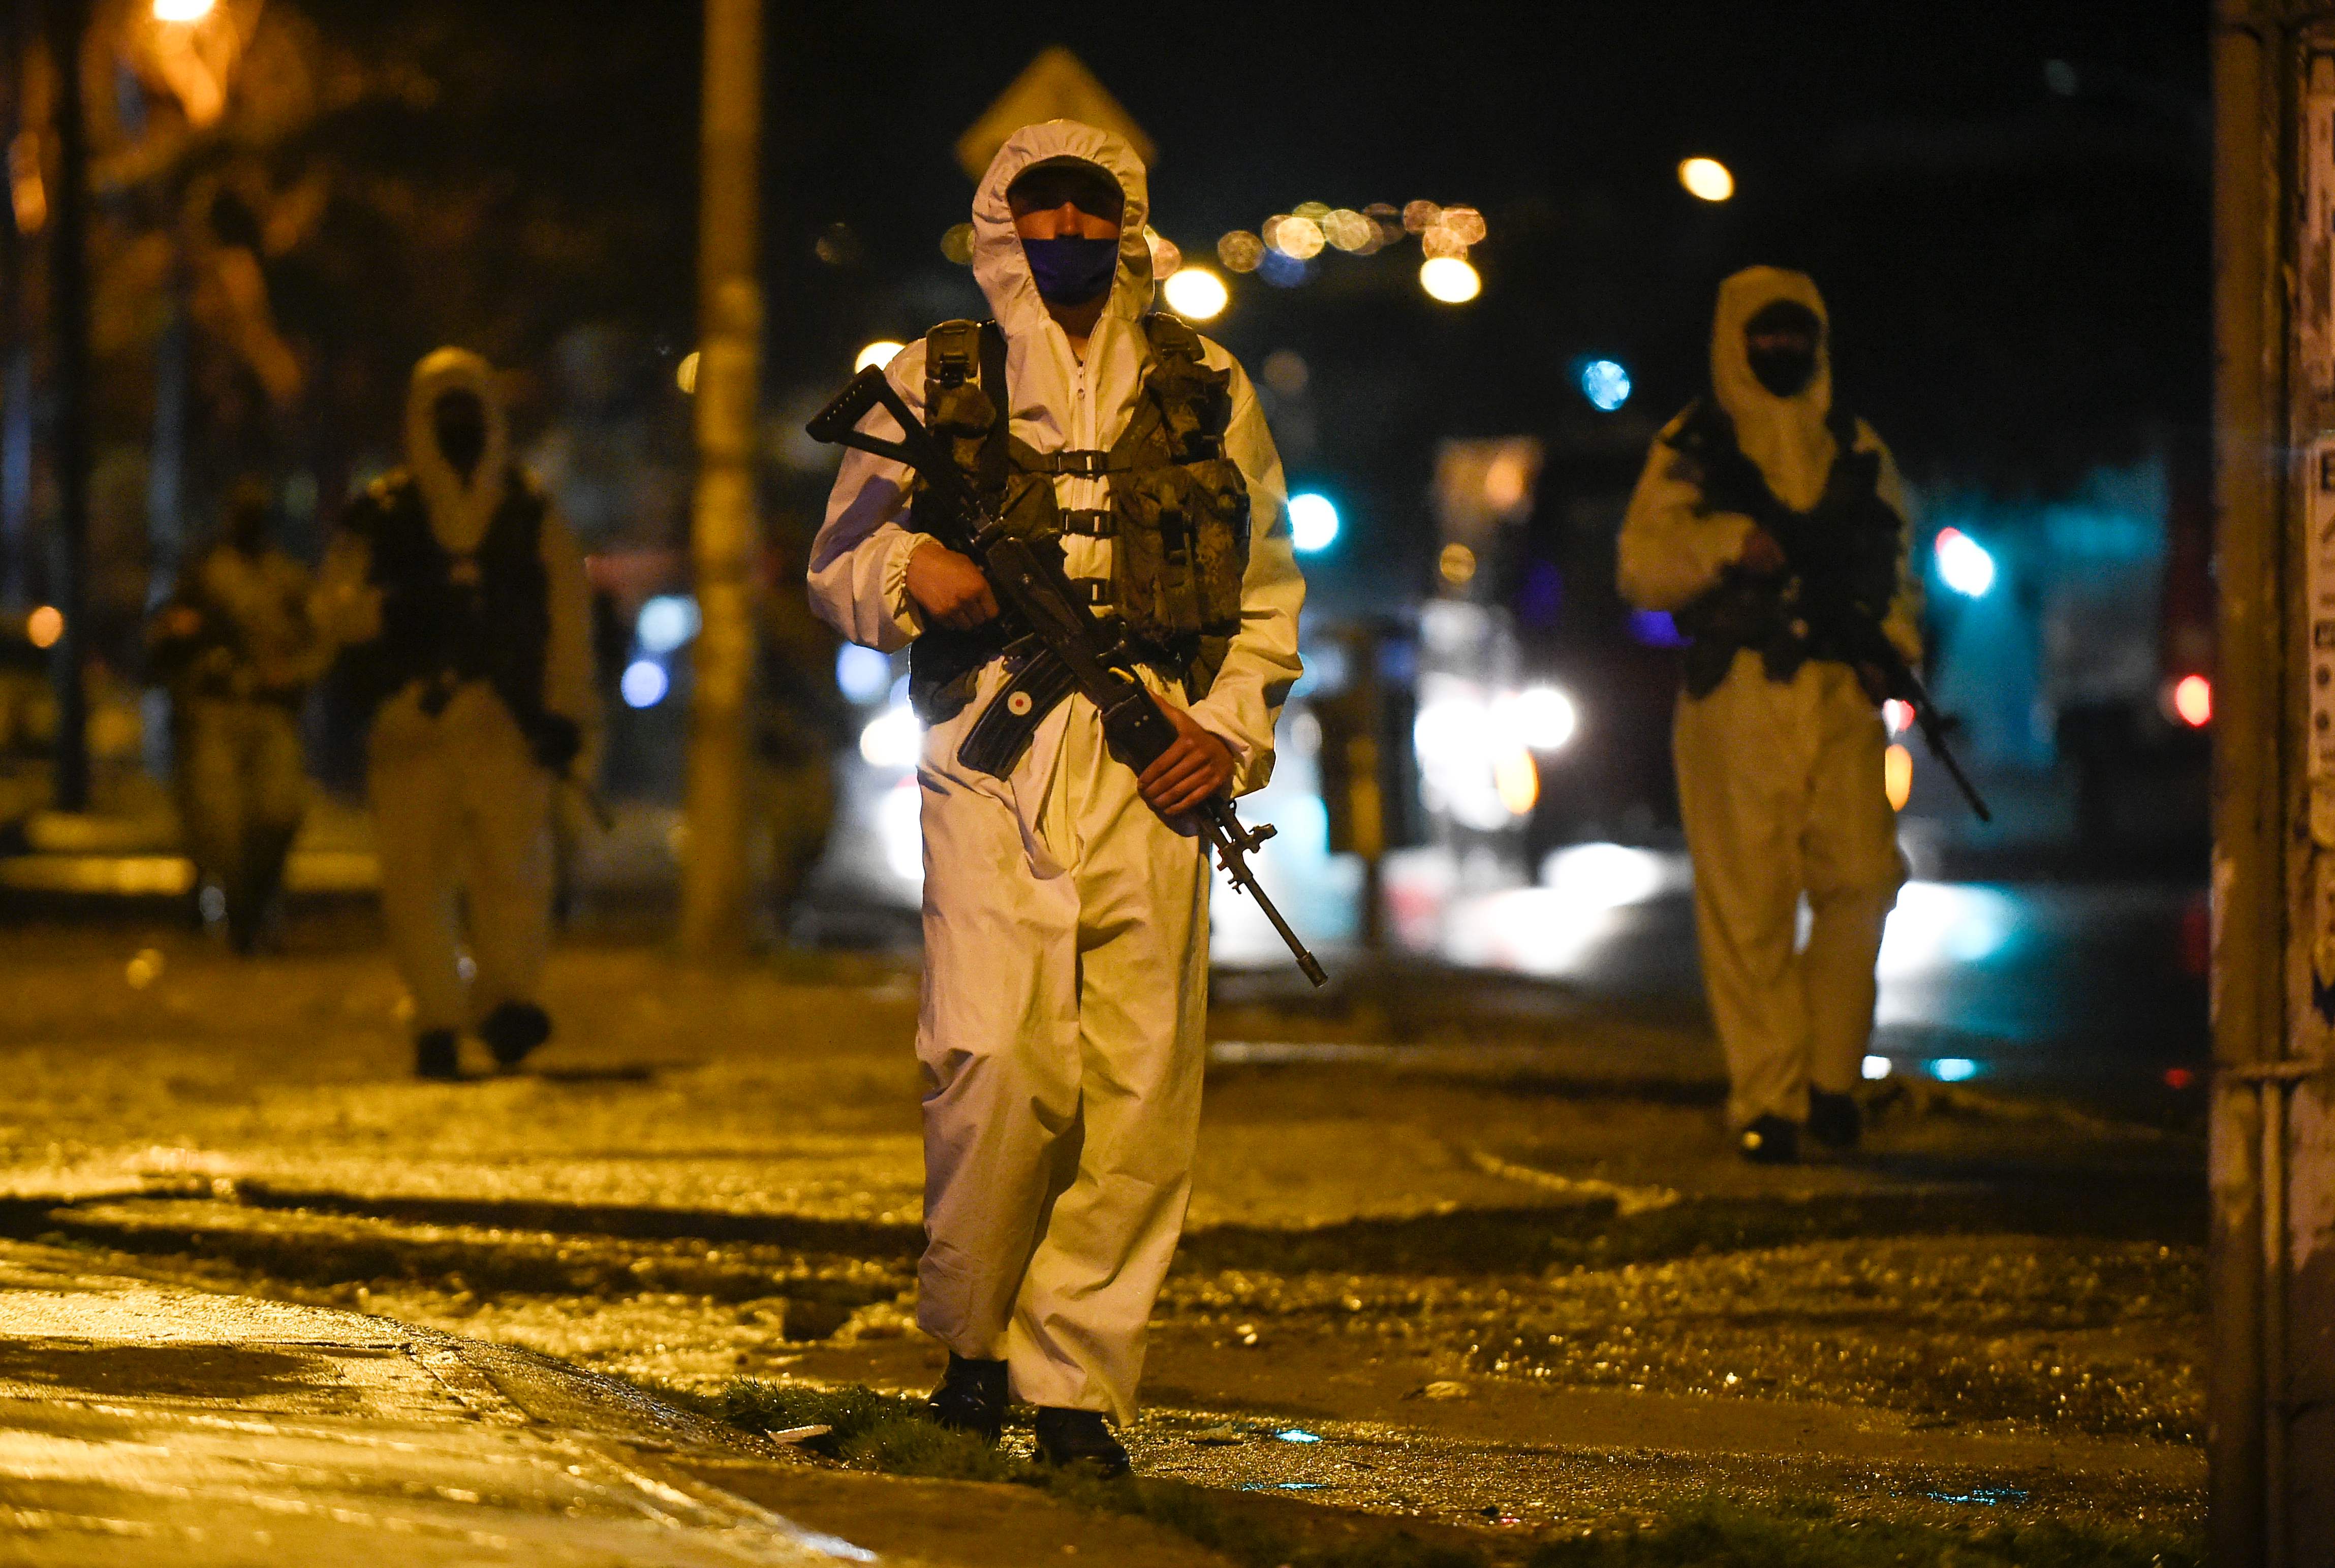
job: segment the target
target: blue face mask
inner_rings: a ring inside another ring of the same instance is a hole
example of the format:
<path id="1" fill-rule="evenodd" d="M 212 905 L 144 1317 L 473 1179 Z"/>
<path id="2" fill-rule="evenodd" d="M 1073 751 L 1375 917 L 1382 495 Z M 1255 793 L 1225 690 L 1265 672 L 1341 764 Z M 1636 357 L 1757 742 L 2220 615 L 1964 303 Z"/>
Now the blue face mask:
<path id="1" fill-rule="evenodd" d="M 1022 243 L 1040 297 L 1050 305 L 1072 305 L 1087 304 L 1109 291 L 1115 274 L 1120 242 L 1117 237 L 1101 239 L 1069 237 L 1048 239 L 1024 238 Z"/>

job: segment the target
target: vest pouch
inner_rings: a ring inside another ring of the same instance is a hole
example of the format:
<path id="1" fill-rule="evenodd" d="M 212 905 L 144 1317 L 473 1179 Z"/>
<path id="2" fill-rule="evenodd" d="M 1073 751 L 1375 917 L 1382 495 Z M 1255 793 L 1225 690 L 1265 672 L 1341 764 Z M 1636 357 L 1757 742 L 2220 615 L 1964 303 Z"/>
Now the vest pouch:
<path id="1" fill-rule="evenodd" d="M 1198 505 L 1195 510 L 1194 576 L 1198 618 L 1197 631 L 1210 636 L 1228 637 L 1238 631 L 1241 622 L 1243 580 L 1250 546 L 1250 498 L 1246 481 L 1236 463 L 1228 459 L 1216 458 L 1187 465 Z"/>
<path id="2" fill-rule="evenodd" d="M 1116 529 L 1113 552 L 1113 602 L 1137 637 L 1163 647 L 1199 633 L 1201 623 L 1193 520 L 1206 507 L 1206 498 L 1195 479 L 1182 465 L 1162 464 L 1114 476 L 1111 498 Z"/>
<path id="3" fill-rule="evenodd" d="M 947 440 L 959 469 L 969 474 L 979 470 L 982 449 L 998 418 L 995 405 L 979 383 L 968 382 L 958 384 L 933 388 L 927 425 L 935 435 Z"/>

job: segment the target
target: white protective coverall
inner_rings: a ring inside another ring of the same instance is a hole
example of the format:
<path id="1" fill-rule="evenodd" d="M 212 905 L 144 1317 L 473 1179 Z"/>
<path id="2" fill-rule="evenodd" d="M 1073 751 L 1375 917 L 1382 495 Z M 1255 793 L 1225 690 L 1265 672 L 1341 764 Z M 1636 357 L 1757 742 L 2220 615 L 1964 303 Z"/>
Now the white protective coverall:
<path id="1" fill-rule="evenodd" d="M 1095 708 L 1075 694 L 1050 716 L 1008 781 L 961 766 L 957 746 L 1003 681 L 993 661 L 963 712 L 926 733 L 921 760 L 925 978 L 919 1027 L 927 1166 L 919 1324 L 961 1356 L 1008 1360 L 1013 1395 L 1034 1404 L 1132 1416 L 1148 1314 L 1178 1238 L 1188 1198 L 1204 1058 L 1209 866 L 1199 838 L 1165 823 L 1140 800 L 1133 771 L 1106 753 Z M 1019 130 L 996 154 L 974 199 L 974 273 L 1006 335 L 1012 433 L 1038 451 L 1109 449 L 1129 422 L 1149 350 L 1138 319 L 1152 300 L 1145 169 L 1122 140 L 1096 128 L 1059 120 Z M 1266 781 L 1277 711 L 1299 672 L 1297 622 L 1303 588 L 1289 540 L 1283 471 L 1251 383 L 1229 353 L 1206 342 L 1206 364 L 1232 373 L 1232 411 L 1224 448 L 1246 478 L 1254 509 L 1240 630 L 1211 689 L 1189 711 L 1235 753 L 1238 792 Z M 906 472 L 898 464 L 854 450 L 845 458 L 810 563 L 809 591 L 817 612 L 853 641 L 890 652 L 920 634 L 923 616 L 904 587 L 907 558 L 925 538 L 904 529 Z M 1008 208 L 1007 186 L 1031 164 L 1065 155 L 1090 160 L 1116 179 L 1127 201 L 1112 294 L 1080 359 L 1038 295 Z M 1071 535 L 1062 541 L 1073 579 L 1109 578 L 1111 540 Z M 919 342 L 895 357 L 887 374 L 921 415 L 925 351 Z M 1108 480 L 1063 475 L 1055 480 L 1063 508 L 1102 507 Z M 866 428 L 880 435 L 896 429 L 880 410 Z"/>
<path id="2" fill-rule="evenodd" d="M 484 680 L 463 682 L 434 717 L 425 709 L 421 680 L 391 695 L 375 712 L 367 747 L 368 789 L 382 875 L 382 910 L 393 955 L 412 998 L 414 1032 L 463 1030 L 507 1002 L 536 1005 L 550 937 L 553 867 L 550 819 L 555 785 L 507 704 Z M 404 421 L 409 475 L 421 489 L 435 539 L 455 557 L 458 576 L 481 543 L 510 483 L 533 481 L 510 463 L 507 420 L 487 362 L 468 351 L 443 347 L 422 359 L 412 376 Z M 588 592 L 580 555 L 557 508 L 546 507 L 538 540 L 548 595 L 549 638 L 545 655 L 545 709 L 576 723 L 586 738 L 576 776 L 586 777 L 599 717 L 590 655 Z M 368 583 L 372 554 L 364 539 L 344 530 L 331 547 L 323 572 L 322 600 L 344 644 L 365 643 L 382 633 L 381 589 Z M 474 392 L 486 411 L 486 448 L 468 483 L 440 451 L 431 412 L 440 395 L 455 391 Z M 476 972 L 467 984 L 460 968 L 465 944 Z"/>
<path id="3" fill-rule="evenodd" d="M 1809 660 L 1788 682 L 1769 680 L 1758 653 L 1741 650 L 1716 691 L 1679 700 L 1673 735 L 1681 812 L 1694 869 L 1698 933 L 1708 996 L 1730 1070 L 1729 1118 L 1739 1127 L 1767 1114 L 1804 1121 L 1809 1087 L 1840 1094 L 1855 1087 L 1873 1024 L 1878 944 L 1904 873 L 1884 780 L 1884 731 L 1875 707 L 1846 664 Z M 1756 266 L 1728 277 L 1720 290 L 1711 344 L 1711 385 L 1742 446 L 1786 506 L 1807 511 L 1821 498 L 1836 456 L 1827 344 L 1819 339 L 1815 377 L 1790 399 L 1768 392 L 1749 367 L 1744 325 L 1771 301 L 1794 300 L 1827 320 L 1814 282 L 1801 273 Z M 1708 508 L 1687 460 L 1658 439 L 1630 505 L 1619 542 L 1619 587 L 1641 609 L 1676 611 L 1712 586 L 1743 552 L 1752 519 Z M 1899 587 L 1884 631 L 1910 662 L 1919 660 L 1918 597 L 1900 542 Z M 1881 452 L 1878 495 L 1903 518 L 1908 515 L 1902 478 L 1876 434 L 1857 421 L 1855 450 Z M 1813 915 L 1804 947 L 1796 941 L 1802 897 Z"/>

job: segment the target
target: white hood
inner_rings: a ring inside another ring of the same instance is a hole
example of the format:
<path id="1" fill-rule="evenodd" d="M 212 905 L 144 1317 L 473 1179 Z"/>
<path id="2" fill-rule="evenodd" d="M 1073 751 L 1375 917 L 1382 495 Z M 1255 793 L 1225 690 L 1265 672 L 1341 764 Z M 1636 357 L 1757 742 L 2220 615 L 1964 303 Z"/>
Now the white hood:
<path id="1" fill-rule="evenodd" d="M 1011 338 L 1034 333 L 1048 317 L 1014 227 L 1006 189 L 1032 165 L 1067 156 L 1096 164 L 1117 182 L 1125 199 L 1119 266 L 1105 314 L 1134 321 L 1149 308 L 1155 288 L 1145 231 L 1148 214 L 1147 174 L 1143 165 L 1124 140 L 1100 129 L 1074 121 L 1056 120 L 1022 127 L 1005 140 L 981 179 L 973 204 L 973 272 L 996 318 Z"/>
<path id="2" fill-rule="evenodd" d="M 405 433 L 408 467 L 421 489 L 434 535 L 444 547 L 458 555 L 476 550 L 504 497 L 509 461 L 508 423 L 488 361 L 469 350 L 445 346 L 422 358 L 413 372 L 406 409 Z M 466 390 L 478 397 L 485 411 L 487 440 L 481 458 L 467 485 L 439 449 L 433 417 L 434 405 L 442 393 Z"/>
<path id="3" fill-rule="evenodd" d="M 1711 382 L 1720 405 L 1732 421 L 1740 449 L 1756 462 L 1778 498 L 1796 510 L 1807 511 L 1821 497 L 1836 453 L 1836 442 L 1826 422 L 1831 408 L 1827 312 L 1813 280 L 1801 272 L 1756 266 L 1729 276 L 1720 286 L 1714 318 L 1710 356 Z M 1806 387 L 1790 398 L 1778 398 L 1762 386 L 1749 367 L 1744 326 L 1759 311 L 1781 299 L 1809 308 L 1820 324 L 1814 374 Z"/>

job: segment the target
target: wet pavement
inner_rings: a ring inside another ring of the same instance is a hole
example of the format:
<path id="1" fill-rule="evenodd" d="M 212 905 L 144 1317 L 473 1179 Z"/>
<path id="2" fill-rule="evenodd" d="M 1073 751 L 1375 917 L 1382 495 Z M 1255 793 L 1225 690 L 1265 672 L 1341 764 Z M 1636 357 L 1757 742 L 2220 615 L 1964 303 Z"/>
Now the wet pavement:
<path id="1" fill-rule="evenodd" d="M 1690 1018 L 1523 975 L 1454 987 L 1448 971 L 1387 966 L 1299 1008 L 1264 979 L 1224 979 L 1191 1233 L 1155 1321 L 1148 1417 L 1129 1436 L 1148 1472 L 1518 1538 L 1659 1515 L 1691 1488 L 1753 1501 L 1814 1494 L 1872 1519 L 2137 1521 L 2177 1537 L 2203 1508 L 2195 1347 L 2202 1331 L 2202 1148 L 2176 1111 L 2145 1121 L 1904 1071 L 1868 1087 L 1869 1144 L 1858 1156 L 1767 1171 L 1732 1158 L 1720 1120 L 1717 1053 Z M 701 1393 L 740 1377 L 924 1389 L 940 1353 L 912 1327 L 919 1185 L 910 967 L 878 958 L 790 959 L 723 975 L 677 971 L 654 948 L 582 947 L 555 959 L 550 1000 L 564 1031 L 530 1074 L 448 1087 L 406 1081 L 397 988 L 380 955 L 324 929 L 294 953 L 237 966 L 192 939 L 154 932 L 0 933 L 0 1006 L 15 1023 L 0 1142 L 0 1233 L 78 1271 L 316 1309 L 344 1319 Z M 763 1472 L 744 1492 L 819 1531 L 885 1510 L 824 1469 L 819 1495 L 790 1511 Z M 227 1363 L 263 1405 L 278 1363 Z M 286 1408 L 268 1422 L 342 1418 Z M 236 1348 L 297 1357 L 254 1336 Z"/>

